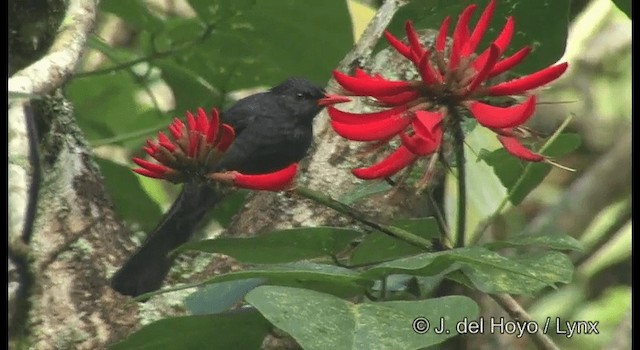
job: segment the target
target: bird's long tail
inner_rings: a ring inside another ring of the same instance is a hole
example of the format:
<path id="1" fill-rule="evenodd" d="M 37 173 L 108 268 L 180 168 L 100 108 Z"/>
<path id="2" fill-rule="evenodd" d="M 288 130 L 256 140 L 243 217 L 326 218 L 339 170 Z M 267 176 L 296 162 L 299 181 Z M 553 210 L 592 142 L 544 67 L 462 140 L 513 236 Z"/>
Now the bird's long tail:
<path id="1" fill-rule="evenodd" d="M 123 295 L 136 296 L 159 289 L 168 273 L 173 260 L 167 254 L 189 240 L 205 214 L 223 198 L 223 194 L 205 184 L 186 183 L 177 199 L 162 220 L 139 249 L 126 262 L 116 273 L 112 279 L 111 284 L 112 288 Z"/>

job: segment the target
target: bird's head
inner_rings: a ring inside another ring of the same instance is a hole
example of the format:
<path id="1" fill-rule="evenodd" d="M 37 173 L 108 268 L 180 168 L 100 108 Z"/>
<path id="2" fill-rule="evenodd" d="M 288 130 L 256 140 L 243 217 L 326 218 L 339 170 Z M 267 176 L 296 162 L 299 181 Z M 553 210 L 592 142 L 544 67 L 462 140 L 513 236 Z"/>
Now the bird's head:
<path id="1" fill-rule="evenodd" d="M 321 88 L 309 81 L 303 78 L 294 78 L 288 79 L 271 89 L 271 93 L 278 95 L 283 100 L 283 105 L 287 107 L 294 116 L 303 119 L 313 119 L 320 111 L 324 107 L 335 104 L 349 101 L 349 99 L 342 96 L 328 94 Z"/>

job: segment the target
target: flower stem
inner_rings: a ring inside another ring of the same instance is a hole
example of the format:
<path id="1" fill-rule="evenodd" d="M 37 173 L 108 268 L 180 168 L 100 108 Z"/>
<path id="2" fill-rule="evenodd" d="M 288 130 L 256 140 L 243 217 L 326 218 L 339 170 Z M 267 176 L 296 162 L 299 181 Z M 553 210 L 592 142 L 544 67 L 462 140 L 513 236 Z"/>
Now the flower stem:
<path id="1" fill-rule="evenodd" d="M 402 240 L 417 247 L 427 250 L 433 250 L 433 245 L 431 241 L 400 228 L 379 223 L 369 218 L 364 214 L 349 206 L 334 199 L 329 196 L 310 189 L 305 187 L 298 186 L 293 191 L 300 196 L 311 200 L 346 215 L 359 222 L 395 238 Z"/>
<path id="2" fill-rule="evenodd" d="M 453 134 L 457 171 L 457 187 L 458 191 L 457 212 L 456 239 L 455 248 L 464 247 L 465 243 L 466 213 L 466 176 L 465 167 L 464 144 L 464 135 L 461 124 L 462 118 L 452 107 L 451 112 L 455 122 L 453 125 Z"/>

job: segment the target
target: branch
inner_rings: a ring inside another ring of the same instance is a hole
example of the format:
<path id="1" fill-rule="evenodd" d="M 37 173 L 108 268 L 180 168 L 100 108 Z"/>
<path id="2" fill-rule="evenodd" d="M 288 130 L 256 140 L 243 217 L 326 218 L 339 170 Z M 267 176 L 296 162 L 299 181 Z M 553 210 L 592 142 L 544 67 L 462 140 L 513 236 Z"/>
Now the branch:
<path id="1" fill-rule="evenodd" d="M 39 95 L 44 95 L 61 86 L 74 70 L 82 54 L 86 41 L 94 26 L 96 17 L 96 9 L 98 0 L 70 0 L 67 10 L 58 34 L 47 54 L 42 58 L 29 66 L 15 73 L 8 81 L 8 91 Z"/>
<path id="2" fill-rule="evenodd" d="M 492 299 L 506 311 L 513 320 L 521 322 L 534 322 L 531 317 L 513 297 L 508 294 L 489 294 Z M 559 350 L 559 348 L 550 337 L 544 334 L 542 330 L 539 330 L 534 333 L 528 333 L 538 349 L 555 350 Z"/>

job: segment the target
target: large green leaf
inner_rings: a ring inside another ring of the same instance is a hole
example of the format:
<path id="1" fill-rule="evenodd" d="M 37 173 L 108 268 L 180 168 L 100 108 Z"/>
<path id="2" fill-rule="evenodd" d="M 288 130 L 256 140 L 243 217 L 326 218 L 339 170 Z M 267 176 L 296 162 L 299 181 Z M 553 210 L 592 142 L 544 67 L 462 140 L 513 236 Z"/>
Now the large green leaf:
<path id="1" fill-rule="evenodd" d="M 521 74 L 533 72 L 556 62 L 564 52 L 568 30 L 569 10 L 570 0 L 539 1 L 521 0 L 503 0 L 498 2 L 488 30 L 479 46 L 478 52 L 488 47 L 489 43 L 495 39 L 502 29 L 508 16 L 513 16 L 515 20 L 515 34 L 506 52 L 509 55 L 525 46 L 531 46 L 535 49 L 531 56 L 515 67 L 516 72 Z M 413 20 L 417 29 L 429 28 L 437 30 L 445 16 L 451 16 L 452 22 L 449 27 L 449 36 L 451 36 L 458 16 L 465 7 L 472 3 L 478 5 L 470 23 L 470 29 L 474 28 L 480 14 L 490 0 L 459 1 L 422 0 L 424 1 L 412 1 L 397 12 L 390 26 L 392 32 L 400 36 L 404 36 L 404 22 L 408 19 Z"/>
<path id="2" fill-rule="evenodd" d="M 364 264 L 383 261 L 420 253 L 425 250 L 378 231 L 374 231 L 363 240 L 354 250 L 349 261 L 353 264 Z M 392 225 L 403 229 L 424 238 L 431 239 L 437 239 L 440 235 L 438 226 L 436 220 L 431 217 L 426 218 L 408 219 L 399 219 L 394 221 Z"/>
<path id="3" fill-rule="evenodd" d="M 564 234 L 552 233 L 548 234 L 535 235 L 531 234 L 523 234 L 512 236 L 506 239 L 485 244 L 483 245 L 491 249 L 509 247 L 518 247 L 539 246 L 559 250 L 572 250 L 581 251 L 584 249 L 582 245 L 579 241 L 572 237 Z"/>
<path id="4" fill-rule="evenodd" d="M 365 277 L 360 276 L 357 272 L 344 268 L 330 265 L 318 264 L 306 262 L 299 262 L 295 263 L 267 265 L 263 265 L 247 269 L 242 271 L 238 271 L 216 276 L 204 282 L 204 284 L 210 284 L 214 283 L 252 278 L 262 278 L 266 279 L 268 284 L 305 288 L 316 290 L 340 296 L 350 296 L 363 293 L 365 290 L 373 285 L 374 281 Z"/>
<path id="5" fill-rule="evenodd" d="M 631 12 L 632 14 L 632 5 L 631 7 L 632 0 L 613 0 L 614 4 L 622 11 L 626 14 L 629 19 L 633 18 L 632 17 Z"/>
<path id="6" fill-rule="evenodd" d="M 248 292 L 258 286 L 265 283 L 267 279 L 259 278 L 252 278 L 244 280 L 238 280 L 218 283 L 207 285 L 189 295 L 185 300 L 185 304 L 188 310 L 193 314 L 208 314 L 219 313 L 224 311 L 241 301 Z"/>
<path id="7" fill-rule="evenodd" d="M 474 319 L 478 317 L 479 309 L 476 303 L 468 297 L 460 296 L 451 296 L 434 299 L 415 301 L 396 301 L 355 304 L 333 296 L 303 289 L 271 286 L 261 286 L 247 294 L 246 300 L 255 307 L 273 324 L 291 335 L 305 350 L 344 349 L 418 349 L 440 343 L 456 335 L 455 323 L 464 319 Z M 445 324 L 448 331 L 438 335 L 434 330 L 442 319 L 448 320 Z M 424 330 L 424 320 L 431 323 L 427 331 L 414 331 L 414 327 Z"/>
<path id="8" fill-rule="evenodd" d="M 182 349 L 186 350 L 199 349 L 258 349 L 270 328 L 269 324 L 256 310 L 237 310 L 224 314 L 187 316 L 166 318 L 150 324 L 142 328 L 123 341 L 111 346 L 111 350 L 171 349 L 176 350 Z"/>
<path id="9" fill-rule="evenodd" d="M 248 238 L 220 238 L 187 243 L 179 249 L 188 249 L 211 253 L 220 253 L 231 256 L 242 262 L 262 264 L 288 262 L 333 255 L 343 250 L 353 240 L 363 234 L 359 231 L 348 229 L 332 227 L 306 227 L 275 231 L 265 234 Z"/>
<path id="10" fill-rule="evenodd" d="M 498 293 L 503 292 L 517 294 L 529 294 L 537 291 L 546 286 L 552 286 L 558 283 L 567 283 L 571 281 L 573 271 L 573 267 L 568 257 L 560 252 L 546 252 L 514 257 L 506 257 L 479 246 L 474 246 L 434 253 L 427 253 L 387 262 L 374 266 L 362 274 L 363 277 L 376 278 L 391 274 L 408 274 L 418 276 L 434 276 L 446 270 L 452 272 L 459 269 L 466 275 L 476 288 L 487 293 Z"/>
<path id="11" fill-rule="evenodd" d="M 131 223 L 139 223 L 142 229 L 148 232 L 154 228 L 162 214 L 161 210 L 157 203 L 151 199 L 148 195 L 142 188 L 136 176 L 129 168 L 96 156 L 95 160 L 99 166 L 104 177 L 104 182 L 110 194 L 115 206 L 116 211 L 120 217 Z"/>

